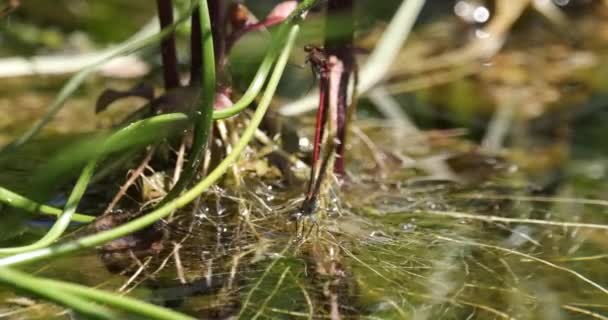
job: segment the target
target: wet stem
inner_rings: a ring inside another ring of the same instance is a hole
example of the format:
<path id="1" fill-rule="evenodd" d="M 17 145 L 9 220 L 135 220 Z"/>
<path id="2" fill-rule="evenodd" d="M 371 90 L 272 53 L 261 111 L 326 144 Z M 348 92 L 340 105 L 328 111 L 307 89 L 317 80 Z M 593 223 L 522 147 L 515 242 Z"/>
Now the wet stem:
<path id="1" fill-rule="evenodd" d="M 334 164 L 334 172 L 340 180 L 346 176 L 344 159 L 347 125 L 354 110 L 356 93 L 349 93 L 350 78 L 357 78 L 357 69 L 355 60 L 353 43 L 354 37 L 354 14 L 355 0 L 328 0 L 325 27 L 326 32 L 323 65 L 316 68 L 322 70 L 319 74 L 319 103 L 317 112 L 311 169 L 311 174 L 306 198 L 306 202 L 314 201 L 319 191 L 318 185 L 320 185 L 325 169 L 319 162 L 325 126 L 336 129 L 329 130 L 325 148 L 335 149 L 336 157 Z M 337 19 L 335 18 L 349 16 L 350 19 Z M 337 35 L 330 30 L 341 30 Z M 335 144 L 330 140 L 335 136 L 336 140 Z M 311 63 L 315 63 L 313 58 L 309 58 Z M 334 126 L 327 120 L 336 122 Z M 352 101 L 349 107 L 349 95 Z M 328 149 L 328 154 L 334 151 Z M 356 82 L 352 87 L 356 87 Z"/>
<path id="2" fill-rule="evenodd" d="M 334 171 L 338 177 L 343 178 L 345 174 L 345 168 L 344 157 L 346 138 L 346 130 L 347 124 L 350 120 L 347 115 L 352 114 L 352 110 L 347 110 L 356 104 L 348 105 L 349 95 L 349 82 L 351 78 L 357 71 L 354 55 L 354 18 L 355 0 L 329 0 L 327 5 L 326 24 L 326 30 L 342 30 L 338 35 L 334 35 L 330 32 L 326 32 L 325 39 L 325 48 L 328 56 L 334 56 L 342 64 L 343 68 L 338 79 L 330 79 L 338 82 L 336 86 L 338 90 L 327 91 L 335 96 L 329 97 L 329 101 L 336 101 L 336 125 L 337 135 L 336 158 L 334 167 Z M 347 17 L 347 19 L 335 19 L 340 16 Z M 352 100 L 354 101 L 356 95 L 352 94 Z"/>
<path id="3" fill-rule="evenodd" d="M 42 281 L 6 267 L 6 266 L 39 260 L 97 246 L 139 230 L 167 216 L 172 212 L 186 205 L 198 197 L 210 186 L 223 176 L 230 165 L 234 163 L 251 139 L 271 101 L 298 33 L 297 23 L 300 19 L 301 13 L 317 1 L 304 1 L 283 26 L 267 57 L 269 62 L 260 67 L 259 75 L 264 78 L 268 74 L 273 58 L 278 57 L 272 75 L 268 81 L 267 87 L 248 126 L 230 154 L 204 179 L 180 196 L 181 188 L 175 187 L 172 192 L 176 190 L 174 198 L 167 197 L 166 202 L 150 213 L 116 228 L 58 245 L 25 252 L 0 259 L 0 281 L 36 294 L 78 310 L 92 318 L 107 318 L 108 311 L 81 299 L 85 297 L 137 313 L 143 314 L 142 310 L 159 315 L 170 310 L 154 310 L 152 306 L 145 306 L 132 301 L 112 300 L 112 296 L 96 290 L 81 291 L 87 289 L 56 282 L 47 288 L 32 284 Z M 198 11 L 202 41 L 202 61 L 208 64 L 202 72 L 202 91 L 200 108 L 195 117 L 195 138 L 190 156 L 189 166 L 186 168 L 187 178 L 179 181 L 185 181 L 181 187 L 185 188 L 199 165 L 201 156 L 206 146 L 213 117 L 213 105 L 215 94 L 215 58 L 209 11 L 205 0 L 200 0 Z M 170 118 L 171 122 L 186 120 L 184 114 L 156 116 L 142 121 L 140 126 L 133 124 L 116 133 L 106 142 L 108 150 L 124 145 L 121 135 L 140 128 L 145 123 L 162 118 Z M 86 185 L 89 175 L 86 169 L 82 185 Z M 180 318 L 178 313 L 162 318 Z M 91 174 L 96 163 L 93 159 L 90 166 Z M 77 193 L 73 202 L 77 203 L 81 194 Z M 84 78 L 89 73 L 83 72 L 80 77 Z M 153 39 L 162 38 L 161 33 Z M 75 204 L 69 213 L 73 214 Z M 163 32 L 173 32 L 163 28 Z M 74 81 L 74 86 L 78 85 L 79 81 Z M 281 54 L 277 55 L 280 48 Z M 166 84 L 171 84 L 171 79 Z"/>
<path id="4" fill-rule="evenodd" d="M 169 35 L 161 40 L 161 52 L 163 75 L 165 87 L 165 90 L 176 88 L 180 86 L 177 64 L 178 66 L 175 39 L 175 33 L 171 32 Z M 158 15 L 161 29 L 167 28 L 173 24 L 173 7 L 172 0 L 157 0 Z"/>
<path id="5" fill-rule="evenodd" d="M 194 117 L 194 138 L 191 150 L 188 157 L 188 162 L 183 171 L 179 180 L 167 195 L 161 202 L 159 206 L 161 206 L 176 198 L 183 190 L 187 188 L 199 168 L 208 143 L 210 131 L 213 120 L 213 109 L 216 87 L 216 77 L 214 43 L 209 8 L 206 0 L 200 0 L 198 10 L 200 21 L 200 33 L 202 36 L 202 62 L 205 64 L 202 70 L 202 88 L 198 107 Z"/>
<path id="6" fill-rule="evenodd" d="M 280 56 L 277 61 L 265 91 L 251 120 L 249 125 L 242 134 L 240 139 L 234 147 L 232 152 L 214 169 L 201 181 L 181 195 L 143 216 L 112 229 L 58 245 L 0 259 L 0 267 L 26 263 L 57 256 L 97 246 L 140 230 L 167 216 L 172 212 L 187 205 L 197 198 L 213 184 L 220 179 L 227 170 L 238 158 L 253 136 L 271 102 L 285 67 L 299 29 L 297 25 L 292 25 Z"/>

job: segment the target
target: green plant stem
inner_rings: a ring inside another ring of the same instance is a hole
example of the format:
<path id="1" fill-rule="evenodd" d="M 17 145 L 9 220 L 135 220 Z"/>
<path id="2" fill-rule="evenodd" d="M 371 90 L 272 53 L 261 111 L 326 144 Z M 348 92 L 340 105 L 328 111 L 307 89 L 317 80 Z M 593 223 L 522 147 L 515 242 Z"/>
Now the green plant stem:
<path id="1" fill-rule="evenodd" d="M 203 82 L 202 101 L 196 115 L 193 147 L 188 159 L 188 164 L 177 183 L 159 204 L 161 206 L 177 197 L 185 189 L 192 180 L 202 160 L 203 154 L 207 146 L 212 120 L 226 118 L 237 114 L 247 107 L 259 93 L 276 58 L 289 26 L 295 22 L 301 16 L 304 11 L 309 9 L 316 4 L 318 0 L 308 0 L 301 3 L 287 21 L 282 24 L 270 48 L 264 58 L 250 85 L 241 99 L 232 106 L 222 110 L 213 110 L 213 106 L 215 94 L 215 64 L 209 61 L 215 61 L 211 21 L 206 1 L 200 0 L 199 11 L 201 27 L 203 54 L 203 61 L 205 65 L 202 76 Z"/>
<path id="2" fill-rule="evenodd" d="M 64 105 L 65 101 L 77 90 L 85 79 L 98 68 L 112 59 L 121 56 L 130 54 L 142 48 L 157 42 L 174 32 L 177 27 L 189 19 L 194 9 L 193 5 L 189 11 L 180 17 L 175 23 L 168 27 L 163 29 L 158 33 L 142 39 L 138 37 L 127 41 L 124 45 L 117 48 L 99 61 L 85 68 L 70 78 L 53 101 L 41 119 L 23 134 L 18 138 L 0 149 L 0 153 L 9 151 L 27 142 L 41 130 L 56 114 Z M 288 23 L 301 19 L 302 13 L 315 6 L 320 0 L 304 0 L 298 6 L 294 12 L 290 16 Z M 239 104 L 239 109 L 235 108 L 233 111 L 214 115 L 214 119 L 220 119 L 234 115 L 248 105 L 261 89 L 261 84 L 259 90 L 251 90 L 251 99 L 248 103 L 244 103 Z M 266 76 L 258 78 L 259 70 L 255 79 L 259 81 L 263 84 Z"/>
<path id="3" fill-rule="evenodd" d="M 69 175 L 73 169 L 82 166 L 92 159 L 99 156 L 117 152 L 132 151 L 158 141 L 179 132 L 188 124 L 190 120 L 186 114 L 180 113 L 172 113 L 168 114 L 163 114 L 134 122 L 108 135 L 100 136 L 91 142 L 77 145 L 77 148 L 67 148 L 57 155 L 53 157 L 37 170 L 32 181 L 32 186 L 48 186 L 64 179 L 64 176 Z"/>
<path id="4" fill-rule="evenodd" d="M 204 179 L 180 196 L 148 214 L 112 229 L 65 243 L 0 259 L 0 266 L 16 265 L 66 254 L 87 248 L 91 248 L 122 237 L 142 229 L 169 215 L 174 211 L 187 205 L 198 197 L 220 178 L 239 157 L 252 138 L 271 102 L 283 72 L 299 30 L 299 26 L 292 26 L 286 44 L 276 64 L 265 91 L 249 124 L 229 155 Z"/>
<path id="5" fill-rule="evenodd" d="M 288 22 L 293 23 L 298 21 L 302 19 L 302 17 L 303 13 L 309 10 L 317 5 L 322 0 L 303 0 L 290 15 L 288 18 Z"/>
<path id="6" fill-rule="evenodd" d="M 222 119 L 234 116 L 250 105 L 262 88 L 273 64 L 290 26 L 301 18 L 302 13 L 317 4 L 319 0 L 307 0 L 302 2 L 290 16 L 286 22 L 282 24 L 279 30 L 250 85 L 242 97 L 231 107 L 221 110 L 213 110 L 213 106 L 215 94 L 215 64 L 209 61 L 215 61 L 211 21 L 206 1 L 201 0 L 199 6 L 200 23 L 201 33 L 203 37 L 203 61 L 205 65 L 202 76 L 203 86 L 201 105 L 196 115 L 194 139 L 192 150 L 188 159 L 188 164 L 177 183 L 165 197 L 159 205 L 163 205 L 178 196 L 190 183 L 201 162 L 202 157 L 207 145 L 212 119 Z"/>
<path id="7" fill-rule="evenodd" d="M 42 278 L 37 278 L 40 285 L 53 288 L 58 291 L 62 291 L 109 306 L 149 319 L 154 319 L 163 320 L 167 319 L 178 320 L 190 320 L 194 318 L 178 312 L 149 303 L 115 293 L 92 288 L 85 286 L 61 281 Z"/>
<path id="8" fill-rule="evenodd" d="M 188 123 L 188 118 L 185 114 L 179 113 L 171 113 L 144 119 L 134 123 L 119 130 L 106 139 L 101 148 L 97 148 L 93 154 L 89 155 L 90 159 L 98 159 L 105 156 L 110 153 L 117 152 L 126 149 L 131 148 L 135 145 L 140 145 L 149 143 L 155 139 L 164 137 L 171 128 L 176 128 Z M 0 201 L 17 208 L 32 212 L 40 212 L 46 214 L 59 216 L 62 212 L 62 210 L 48 206 L 39 204 L 0 186 Z M 79 214 L 74 214 L 71 221 L 85 222 L 89 222 L 95 219 L 95 217 Z M 58 158 L 52 161 L 48 168 L 54 168 L 53 162 L 60 166 L 70 159 Z"/>
<path id="9" fill-rule="evenodd" d="M 316 5 L 320 1 L 316 0 L 308 0 L 300 3 L 296 9 L 291 15 L 287 22 L 282 24 L 275 37 L 272 42 L 271 48 L 267 52 L 250 85 L 241 98 L 230 107 L 225 109 L 213 111 L 213 119 L 223 119 L 236 115 L 250 105 L 262 88 L 281 48 L 288 33 L 290 25 L 297 22 L 301 18 L 302 13 Z M 72 92 L 76 90 L 80 84 L 88 74 L 87 70 L 93 71 L 97 67 L 105 62 L 105 58 L 98 63 L 88 68 L 75 75 L 64 87 L 45 115 L 30 131 L 32 131 L 29 137 L 21 136 L 22 142 L 13 142 L 15 146 L 23 144 L 49 121 L 58 109 Z M 59 216 L 63 210 L 49 206 L 39 204 L 0 186 L 0 201 L 17 208 L 31 212 L 38 212 L 47 215 Z M 163 29 L 159 34 L 142 40 L 138 47 L 143 47 L 160 39 L 172 32 L 176 26 L 182 23 L 188 15 L 184 15 L 170 28 Z M 72 218 L 72 221 L 85 223 L 93 221 L 96 217 L 75 213 Z M 133 43 L 131 51 L 136 49 L 136 43 Z M 117 52 L 114 54 L 118 55 L 121 53 Z M 35 129 L 38 125 L 40 128 Z"/>
<path id="10" fill-rule="evenodd" d="M 86 165 L 76 183 L 67 201 L 65 208 L 53 225 L 43 237 L 37 241 L 29 245 L 7 248 L 0 248 L 0 256 L 9 255 L 34 250 L 45 247 L 52 244 L 54 242 L 63 234 L 68 227 L 80 201 L 92 176 L 97 162 L 95 158 Z"/>
<path id="11" fill-rule="evenodd" d="M 425 0 L 407 0 L 402 3 L 384 32 L 383 33 L 375 48 L 362 68 L 360 72 L 360 80 L 357 90 L 360 94 L 366 92 L 379 82 L 386 76 L 398 55 L 400 50 L 410 34 L 416 20 L 425 4 Z"/>
<path id="12" fill-rule="evenodd" d="M 91 319 L 118 319 L 115 315 L 106 308 L 90 302 L 80 296 L 60 291 L 52 287 L 41 285 L 38 279 L 25 273 L 8 268 L 0 268 L 0 282 L 10 286 L 63 305 L 75 310 Z"/>
<path id="13" fill-rule="evenodd" d="M 201 34 L 203 38 L 202 43 L 202 59 L 204 67 L 202 71 L 202 90 L 200 96 L 199 106 L 194 117 L 194 138 L 191 150 L 188 156 L 188 161 L 177 182 L 170 191 L 158 205 L 161 206 L 179 196 L 183 190 L 187 188 L 198 170 L 206 149 L 213 120 L 213 115 L 216 87 L 215 59 L 211 21 L 207 4 L 207 0 L 199 0 L 199 17 Z"/>
<path id="14" fill-rule="evenodd" d="M 243 94 L 238 101 L 234 102 L 232 106 L 222 109 L 213 110 L 213 120 L 225 119 L 236 115 L 249 106 L 258 95 L 262 89 L 277 57 L 281 50 L 281 46 L 284 42 L 288 32 L 290 24 L 286 23 L 281 25 L 275 36 L 271 42 L 271 47 L 266 53 L 247 89 Z M 142 107 L 141 112 L 137 112 L 132 115 L 141 117 L 151 110 L 149 105 Z"/>
<path id="15" fill-rule="evenodd" d="M 113 59 L 117 57 L 130 54 L 142 48 L 155 43 L 172 33 L 181 24 L 188 20 L 194 7 L 193 7 L 173 24 L 157 33 L 142 39 L 139 37 L 134 37 L 105 56 L 98 61 L 80 71 L 68 80 L 59 93 L 55 98 L 41 119 L 37 121 L 34 125 L 18 138 L 0 149 L 0 153 L 9 151 L 27 142 L 41 130 L 56 114 L 64 105 L 65 101 L 76 91 L 87 77 L 101 66 Z"/>
<path id="16" fill-rule="evenodd" d="M 45 215 L 58 216 L 62 214 L 63 210 L 47 205 L 43 205 L 29 199 L 0 186 L 0 201 L 10 206 L 26 211 L 34 213 L 40 213 Z M 96 217 L 82 214 L 76 213 L 72 217 L 72 221 L 76 222 L 87 223 L 93 221 Z"/>
<path id="17" fill-rule="evenodd" d="M 22 253 L 46 247 L 56 241 L 66 230 L 71 220 L 93 174 L 97 162 L 110 152 L 114 151 L 118 147 L 124 148 L 130 145 L 129 143 L 125 144 L 129 137 L 144 135 L 149 138 L 150 134 L 146 135 L 141 133 L 150 133 L 151 127 L 154 131 L 158 132 L 161 127 L 167 124 L 172 125 L 172 121 L 181 120 L 185 120 L 186 116 L 182 114 L 167 114 L 145 119 L 117 131 L 108 138 L 84 168 L 68 200 L 64 210 L 50 230 L 39 240 L 29 245 L 9 248 L 0 248 L 0 256 Z"/>
<path id="18" fill-rule="evenodd" d="M 248 88 L 240 99 L 231 106 L 224 109 L 214 110 L 213 115 L 213 120 L 224 119 L 236 115 L 249 106 L 261 90 L 280 51 L 280 47 L 284 43 L 284 39 L 289 29 L 287 24 L 282 24 L 276 35 L 276 37 L 272 42 L 271 47 L 266 54 Z"/>
<path id="19" fill-rule="evenodd" d="M 262 88 L 270 71 L 272 66 L 278 55 L 290 28 L 288 27 L 298 21 L 304 12 L 318 4 L 319 0 L 306 0 L 301 2 L 288 19 L 286 23 L 282 23 L 275 37 L 271 43 L 271 46 L 261 63 L 251 83 L 246 91 L 240 99 L 228 108 L 213 111 L 213 120 L 224 119 L 233 116 L 239 113 L 251 104 Z"/>

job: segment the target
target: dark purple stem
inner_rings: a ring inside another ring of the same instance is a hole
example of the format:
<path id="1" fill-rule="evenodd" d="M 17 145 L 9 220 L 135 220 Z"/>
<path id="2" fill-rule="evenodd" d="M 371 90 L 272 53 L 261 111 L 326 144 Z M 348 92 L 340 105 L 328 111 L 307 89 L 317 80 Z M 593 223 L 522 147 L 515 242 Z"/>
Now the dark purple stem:
<path id="1" fill-rule="evenodd" d="M 223 79 L 223 66 L 225 65 L 226 53 L 225 19 L 226 15 L 227 1 L 217 0 L 208 0 L 209 11 L 211 20 L 211 30 L 213 35 L 216 72 L 218 79 Z M 191 48 L 190 85 L 195 85 L 199 83 L 203 66 L 202 65 L 202 56 L 201 47 L 202 37 L 199 26 L 200 20 L 198 10 L 195 10 L 192 16 L 191 43 Z"/>
<path id="2" fill-rule="evenodd" d="M 328 56 L 334 56 L 341 61 L 344 67 L 340 79 L 337 101 L 337 136 L 336 159 L 334 167 L 334 172 L 340 177 L 344 177 L 345 173 L 345 167 L 344 156 L 345 150 L 347 111 L 349 94 L 348 89 L 349 80 L 356 70 L 356 63 L 354 53 L 354 4 L 355 0 L 329 0 L 327 7 L 326 24 L 325 50 Z"/>
<path id="3" fill-rule="evenodd" d="M 192 15 L 191 20 L 190 48 L 191 61 L 190 68 L 190 86 L 195 86 L 199 84 L 201 79 L 202 73 L 202 40 L 200 26 L 200 19 L 199 10 L 195 9 Z"/>
<path id="4" fill-rule="evenodd" d="M 219 78 L 222 77 L 226 56 L 226 40 L 225 31 L 226 25 L 225 20 L 228 1 L 218 0 L 208 0 L 209 9 L 211 21 L 211 26 L 214 42 L 214 50 L 216 62 L 216 72 Z"/>
<path id="5" fill-rule="evenodd" d="M 163 73 L 164 81 L 166 90 L 172 89 L 180 86 L 177 62 L 177 58 L 175 41 L 175 37 L 174 33 L 171 33 L 161 41 L 161 49 Z M 171 0 L 157 0 L 158 15 L 159 17 L 161 30 L 162 29 L 173 24 L 173 8 Z"/>

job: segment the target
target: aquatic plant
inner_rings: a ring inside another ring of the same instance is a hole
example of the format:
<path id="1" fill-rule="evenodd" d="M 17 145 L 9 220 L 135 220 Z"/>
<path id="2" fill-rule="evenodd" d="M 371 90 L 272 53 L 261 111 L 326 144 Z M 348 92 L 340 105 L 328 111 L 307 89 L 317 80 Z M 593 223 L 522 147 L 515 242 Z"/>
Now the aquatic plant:
<path id="1" fill-rule="evenodd" d="M 426 2 L 419 0 L 401 1 L 383 32 L 367 31 L 367 15 L 381 3 L 349 0 L 282 2 L 258 21 L 244 5 L 215 0 L 185 2 L 157 0 L 161 31 L 142 38 L 133 38 L 67 82 L 40 121 L 1 151 L 0 164 L 25 161 L 20 152 L 29 148 L 45 150 L 41 166 L 25 170 L 27 186 L 17 178 L 0 187 L 1 215 L 0 281 L 7 290 L 1 291 L 0 317 L 18 315 L 46 317 L 72 311 L 89 318 L 189 319 L 193 318 L 290 319 L 295 318 L 448 319 L 606 318 L 605 244 L 606 226 L 602 159 L 568 158 L 570 124 L 560 122 L 564 118 L 590 121 L 586 112 L 603 119 L 598 109 L 559 108 L 545 101 L 555 101 L 550 89 L 572 86 L 570 77 L 598 60 L 565 45 L 554 32 L 564 32 L 562 9 L 524 0 L 497 3 L 493 9 L 478 2 L 458 1 L 452 9 L 466 24 L 447 19 L 430 23 L 422 18 L 407 49 L 401 49 Z M 150 44 L 160 44 L 160 71 L 165 90 L 158 96 L 149 84 L 139 83 L 126 90 L 107 88 L 98 97 L 95 111 L 101 117 L 114 111 L 114 101 L 133 96 L 146 99 L 145 105 L 122 116 L 116 127 L 96 131 L 50 152 L 44 140 L 34 139 L 91 73 L 114 56 L 132 52 Z M 240 51 L 259 32 L 271 38 L 249 82 L 231 54 Z M 546 40 L 529 27 L 524 12 L 541 12 L 547 17 L 551 48 L 529 52 L 527 35 Z M 308 79 L 319 88 L 299 98 L 291 93 L 277 94 L 281 86 L 309 87 Z M 294 116 L 285 123 L 270 110 L 275 104 L 282 113 L 301 115 L 312 106 L 318 117 Z M 602 25 L 602 4 L 594 4 L 592 18 L 572 26 Z M 190 45 L 189 64 L 179 63 L 178 45 L 185 40 Z M 290 57 L 311 68 L 288 71 Z M 578 126 L 578 134 L 589 134 L 589 127 Z M 422 87 L 412 95 L 395 94 Z M 426 131 L 413 125 L 430 122 Z M 544 72 L 552 78 L 542 83 Z"/>

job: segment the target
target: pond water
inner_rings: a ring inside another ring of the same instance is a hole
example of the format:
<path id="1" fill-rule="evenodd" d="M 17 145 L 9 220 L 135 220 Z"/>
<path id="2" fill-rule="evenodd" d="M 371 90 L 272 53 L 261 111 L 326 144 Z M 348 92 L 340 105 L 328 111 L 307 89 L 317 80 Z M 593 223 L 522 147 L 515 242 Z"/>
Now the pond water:
<path id="1" fill-rule="evenodd" d="M 204 319 L 483 319 L 608 319 L 608 150 L 603 140 L 608 133 L 608 59 L 608 8 L 598 1 L 563 9 L 570 27 L 563 31 L 531 8 L 518 18 L 501 50 L 489 60 L 460 50 L 483 25 L 468 25 L 444 15 L 421 24 L 402 54 L 403 67 L 397 66 L 384 89 L 419 128 L 408 127 L 404 119 L 382 116 L 382 101 L 373 98 L 361 100 L 358 120 L 353 123 L 347 152 L 348 174 L 344 184 L 324 184 L 319 212 L 296 223 L 290 217 L 301 203 L 306 185 L 307 142 L 312 133 L 312 117 L 283 118 L 285 147 L 303 160 L 290 158 L 257 140 L 220 183 L 209 190 L 198 202 L 141 233 L 95 250 L 31 265 L 24 268 L 37 274 L 128 294 Z M 108 83 L 96 78 L 67 105 L 39 139 L 0 157 L 0 185 L 59 206 L 65 201 L 70 185 L 31 186 L 36 171 L 53 153 L 74 142 L 87 141 L 96 129 L 106 127 L 140 102 L 132 99 L 105 116 L 96 116 L 92 107 L 96 94 Z M 0 119 L 0 143 L 6 143 L 41 114 L 56 90 L 39 90 L 54 87 L 64 79 L 29 80 L 25 82 L 5 80 L 15 91 L 0 98 L 0 114 L 13 116 Z M 69 319 L 74 315 L 60 307 L 4 288 L 0 290 L 0 319 Z M 0 212 L 3 247 L 30 242 L 49 228 L 46 219 L 24 218 L 4 205 Z M 126 169 L 136 167 L 141 159 L 136 157 L 95 181 L 87 192 L 80 212 L 100 214 L 124 180 Z M 171 172 L 166 163 L 174 156 L 160 155 L 137 188 L 127 196 L 134 200 L 122 205 L 122 213 L 151 197 Z M 92 226 L 75 226 L 71 238 L 96 231 Z M 238 132 L 242 127 L 242 117 L 224 123 Z M 447 51 L 457 58 L 442 56 Z M 112 84 L 126 85 L 123 79 Z"/>

